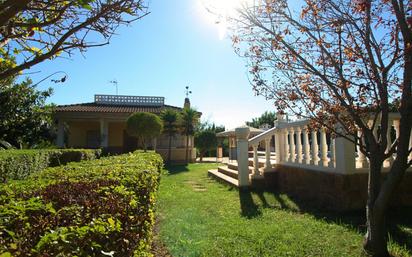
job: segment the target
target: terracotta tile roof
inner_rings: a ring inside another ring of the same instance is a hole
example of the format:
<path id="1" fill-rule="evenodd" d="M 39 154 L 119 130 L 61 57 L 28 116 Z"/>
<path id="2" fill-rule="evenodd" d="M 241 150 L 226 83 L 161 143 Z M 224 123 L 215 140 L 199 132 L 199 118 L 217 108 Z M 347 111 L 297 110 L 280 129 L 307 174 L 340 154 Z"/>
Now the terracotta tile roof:
<path id="1" fill-rule="evenodd" d="M 92 102 L 93 103 L 87 103 L 67 105 L 62 105 L 56 106 L 55 110 L 57 113 L 68 112 L 81 112 L 104 113 L 124 113 L 145 112 L 149 112 L 159 114 L 163 109 L 167 108 L 171 108 L 180 111 L 183 109 L 178 107 L 168 105 L 158 106 L 142 106 L 122 105 L 104 104 Z"/>

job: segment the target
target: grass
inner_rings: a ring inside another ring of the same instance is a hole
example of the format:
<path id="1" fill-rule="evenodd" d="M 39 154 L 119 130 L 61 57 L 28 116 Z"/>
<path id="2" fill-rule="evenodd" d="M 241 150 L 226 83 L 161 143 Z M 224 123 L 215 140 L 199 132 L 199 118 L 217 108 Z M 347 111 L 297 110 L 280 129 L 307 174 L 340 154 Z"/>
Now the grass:
<path id="1" fill-rule="evenodd" d="M 315 208 L 311 208 L 290 199 L 287 195 L 270 192 L 253 192 L 247 191 L 241 192 L 229 186 L 221 184 L 212 179 L 207 177 L 207 170 L 217 166 L 213 164 L 192 164 L 187 166 L 176 166 L 168 169 L 169 174 L 162 177 L 159 193 L 157 218 L 159 222 L 159 234 L 160 238 L 174 257 L 181 256 L 223 256 L 227 257 L 254 256 L 358 256 L 362 255 L 362 243 L 364 231 L 364 214 L 358 213 L 339 214 L 335 213 L 323 213 Z M 401 223 L 391 239 L 390 250 L 396 256 L 412 256 L 412 225 L 408 217 L 412 212 L 395 217 Z"/>

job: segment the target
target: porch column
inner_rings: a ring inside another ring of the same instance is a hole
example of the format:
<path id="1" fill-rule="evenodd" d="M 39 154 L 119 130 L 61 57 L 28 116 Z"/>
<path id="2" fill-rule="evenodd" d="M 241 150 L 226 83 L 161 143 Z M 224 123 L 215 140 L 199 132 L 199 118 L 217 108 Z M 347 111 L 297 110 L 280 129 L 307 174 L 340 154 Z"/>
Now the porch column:
<path id="1" fill-rule="evenodd" d="M 100 131 L 101 141 L 100 146 L 103 148 L 107 148 L 108 146 L 108 124 L 106 120 L 102 119 L 100 121 Z"/>
<path id="2" fill-rule="evenodd" d="M 249 144 L 248 140 L 250 132 L 249 128 L 245 126 L 241 127 L 239 127 L 235 129 L 236 136 L 237 140 L 237 151 L 238 173 L 238 183 L 239 187 L 245 187 L 249 186 L 249 173 L 248 152 L 248 148 Z"/>
<path id="3" fill-rule="evenodd" d="M 264 170 L 267 171 L 269 171 L 271 168 L 271 164 L 270 159 L 271 151 L 270 147 L 271 137 L 270 138 L 266 138 L 265 141 L 265 155 L 266 159 L 265 166 Z"/>
<path id="4" fill-rule="evenodd" d="M 296 158 L 295 147 L 295 142 L 294 138 L 295 132 L 293 127 L 291 127 L 290 130 L 290 156 L 289 160 L 292 162 L 295 162 Z"/>
<path id="5" fill-rule="evenodd" d="M 56 140 L 56 144 L 59 148 L 63 148 L 64 146 L 64 123 L 60 118 L 58 121 L 57 136 Z"/>
<path id="6" fill-rule="evenodd" d="M 284 152 L 285 150 L 284 155 L 284 160 L 285 162 L 289 162 L 290 158 L 289 157 L 289 133 L 288 129 L 284 129 Z"/>

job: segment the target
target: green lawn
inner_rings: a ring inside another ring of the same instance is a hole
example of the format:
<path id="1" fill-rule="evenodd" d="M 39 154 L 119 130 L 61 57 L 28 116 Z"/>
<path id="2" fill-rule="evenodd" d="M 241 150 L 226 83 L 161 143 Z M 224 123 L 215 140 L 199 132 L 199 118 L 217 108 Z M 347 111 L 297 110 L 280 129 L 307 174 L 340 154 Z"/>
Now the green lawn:
<path id="1" fill-rule="evenodd" d="M 169 169 L 169 174 L 162 177 L 159 194 L 157 217 L 159 221 L 159 234 L 160 238 L 174 257 L 181 256 L 187 257 L 192 256 L 237 256 L 354 256 L 362 255 L 361 247 L 363 236 L 364 222 L 362 213 L 337 214 L 329 213 L 324 213 L 314 208 L 309 208 L 294 202 L 285 195 L 269 192 L 241 192 L 207 177 L 207 170 L 217 166 L 213 164 L 192 164 L 188 166 L 176 166 Z M 412 214 L 409 210 L 396 219 L 404 224 L 396 227 L 396 239 L 401 244 L 391 242 L 390 249 L 395 256 L 412 256 L 412 226 L 411 222 L 406 216 Z"/>

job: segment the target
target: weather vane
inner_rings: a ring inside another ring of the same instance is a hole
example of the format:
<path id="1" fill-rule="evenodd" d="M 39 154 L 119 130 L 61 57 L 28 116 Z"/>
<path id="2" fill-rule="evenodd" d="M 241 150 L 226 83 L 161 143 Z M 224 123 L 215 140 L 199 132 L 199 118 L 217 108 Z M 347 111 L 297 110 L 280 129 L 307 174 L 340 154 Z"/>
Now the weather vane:
<path id="1" fill-rule="evenodd" d="M 186 88 L 186 98 L 190 97 L 189 96 L 190 93 L 191 95 L 192 91 L 189 90 L 189 86 L 184 87 Z"/>
<path id="2" fill-rule="evenodd" d="M 118 95 L 118 81 L 115 79 L 108 82 L 111 83 L 111 84 L 116 86 L 116 95 Z"/>

